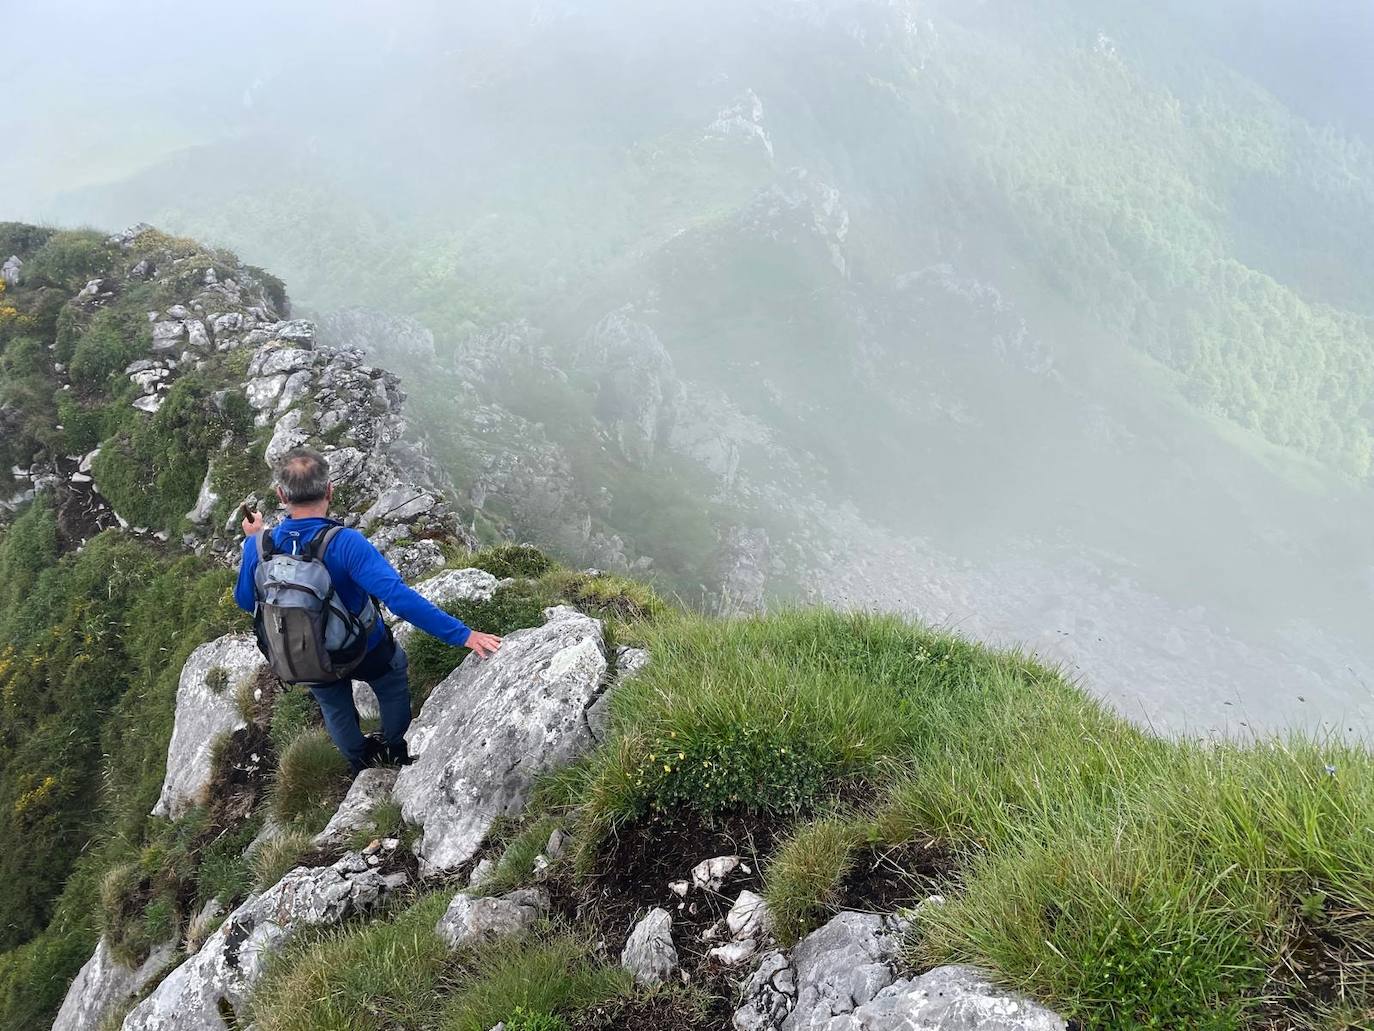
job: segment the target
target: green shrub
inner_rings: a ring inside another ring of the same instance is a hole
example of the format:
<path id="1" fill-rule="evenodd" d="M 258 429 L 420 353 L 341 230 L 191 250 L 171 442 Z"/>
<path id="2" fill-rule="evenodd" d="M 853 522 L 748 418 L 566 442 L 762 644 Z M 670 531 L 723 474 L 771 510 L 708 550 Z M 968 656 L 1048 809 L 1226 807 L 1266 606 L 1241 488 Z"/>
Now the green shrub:
<path id="1" fill-rule="evenodd" d="M 152 343 L 148 321 L 137 314 L 110 309 L 99 312 L 77 339 L 68 370 L 72 384 L 86 392 L 103 391 L 113 375 L 120 374 L 134 360 L 147 354 Z"/>
<path id="2" fill-rule="evenodd" d="M 116 249 L 105 242 L 103 235 L 90 229 L 56 232 L 25 262 L 24 273 L 26 283 L 33 285 L 44 285 L 75 292 L 81 289 L 91 279 L 107 275 L 111 268 Z"/>
<path id="3" fill-rule="evenodd" d="M 280 757 L 272 798 L 273 813 L 283 824 L 298 824 L 303 834 L 307 830 L 313 833 L 321 831 L 346 793 L 350 782 L 350 770 L 347 762 L 323 729 L 312 729 L 299 734 L 286 748 Z"/>
<path id="4" fill-rule="evenodd" d="M 307 934 L 270 962 L 250 1001 L 252 1020 L 261 1031 L 316 1031 L 326 1028 L 347 1028 L 351 1031 L 390 1031 L 432 1028 L 459 960 L 433 929 L 451 901 L 452 891 L 442 891 L 421 897 L 392 918 L 349 924 L 312 936 Z"/>
<path id="5" fill-rule="evenodd" d="M 534 546 L 505 544 L 485 549 L 472 556 L 467 563 L 470 567 L 485 570 L 500 579 L 513 578 L 537 579 L 553 569 L 555 564 L 548 556 Z"/>
<path id="6" fill-rule="evenodd" d="M 253 876 L 253 885 L 256 890 L 264 890 L 277 883 L 285 875 L 300 865 L 301 861 L 312 849 L 313 832 L 291 829 L 273 837 L 257 846 L 247 857 Z"/>

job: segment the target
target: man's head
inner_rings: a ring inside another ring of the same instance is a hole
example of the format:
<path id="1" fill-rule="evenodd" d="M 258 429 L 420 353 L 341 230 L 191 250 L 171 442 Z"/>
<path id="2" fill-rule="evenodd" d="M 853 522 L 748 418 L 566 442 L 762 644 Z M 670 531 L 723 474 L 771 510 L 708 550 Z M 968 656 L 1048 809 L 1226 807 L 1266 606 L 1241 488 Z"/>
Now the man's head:
<path id="1" fill-rule="evenodd" d="M 277 495 L 293 516 L 323 515 L 327 512 L 332 493 L 328 463 L 322 455 L 313 449 L 302 447 L 290 451 L 277 463 L 275 473 Z"/>

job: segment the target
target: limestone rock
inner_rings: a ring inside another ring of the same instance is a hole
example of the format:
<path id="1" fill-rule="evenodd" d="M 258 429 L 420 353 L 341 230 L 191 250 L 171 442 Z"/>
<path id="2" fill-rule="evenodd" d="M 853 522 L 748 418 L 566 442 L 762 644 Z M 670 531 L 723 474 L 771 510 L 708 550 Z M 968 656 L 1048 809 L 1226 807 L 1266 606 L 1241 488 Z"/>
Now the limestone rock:
<path id="1" fill-rule="evenodd" d="M 207 523 L 214 507 L 221 498 L 212 488 L 212 482 L 213 462 L 207 470 L 194 506 L 186 515 L 187 520 L 196 525 L 203 525 Z"/>
<path id="2" fill-rule="evenodd" d="M 699 890 L 718 892 L 728 878 L 745 865 L 740 856 L 721 856 L 699 862 L 691 872 L 693 887 Z M 746 867 L 744 872 L 749 872 Z"/>
<path id="3" fill-rule="evenodd" d="M 177 695 L 174 729 L 168 751 L 166 774 L 160 797 L 152 812 L 156 816 L 175 818 L 193 803 L 207 785 L 210 775 L 210 761 L 213 742 L 221 734 L 232 732 L 246 725 L 235 704 L 235 693 L 239 685 L 251 680 L 265 665 L 254 639 L 245 633 L 225 636 L 196 648 L 182 669 Z"/>
<path id="4" fill-rule="evenodd" d="M 305 927 L 334 924 L 357 913 L 365 912 L 406 882 L 404 874 L 385 875 L 370 867 L 359 853 L 350 853 L 330 867 L 296 868 L 260 895 L 251 896 L 227 918 L 196 954 L 180 965 L 124 1019 L 123 1031 L 228 1031 L 224 1012 L 245 1014 L 248 998 L 268 959 L 283 948 L 296 933 Z"/>
<path id="5" fill-rule="evenodd" d="M 827 1031 L 907 1031 L 930 1028 L 934 1031 L 1065 1031 L 1068 1023 L 1058 1014 L 1018 994 L 996 987 L 978 970 L 963 966 L 947 966 L 934 969 L 914 979 L 898 981 L 879 992 L 872 1001 L 858 1007 L 851 1014 L 833 1019 L 824 1025 Z"/>
<path id="6" fill-rule="evenodd" d="M 497 816 L 522 810 L 535 777 L 548 770 L 562 766 L 589 749 L 593 742 L 584 711 L 595 698 L 607 667 L 601 623 L 567 607 L 548 609 L 544 626 L 511 633 L 495 656 L 485 660 L 471 654 L 459 668 L 434 689 L 410 732 L 410 751 L 419 758 L 400 772 L 395 793 L 407 819 L 424 827 L 416 849 L 427 869 L 434 872 L 452 871 L 474 855 Z"/>
<path id="7" fill-rule="evenodd" d="M 21 278 L 23 262 L 17 255 L 11 255 L 0 267 L 0 279 L 9 287 L 18 287 Z"/>
<path id="8" fill-rule="evenodd" d="M 280 323 L 275 328 L 273 334 L 275 338 L 292 343 L 304 348 L 309 348 L 313 346 L 317 332 L 315 324 L 307 320 L 298 319 Z"/>
<path id="9" fill-rule="evenodd" d="M 829 1027 L 831 1018 L 846 1015 L 868 1002 L 897 979 L 893 968 L 901 942 L 901 926 L 891 918 L 846 910 L 802 940 L 793 951 L 790 963 L 778 953 L 768 953 L 743 990 L 743 1004 L 735 1014 L 734 1025 L 738 1031 L 797 1031 Z"/>
<path id="10" fill-rule="evenodd" d="M 177 350 L 180 346 L 185 337 L 186 331 L 184 323 L 174 320 L 165 320 L 154 323 L 152 327 L 152 346 L 154 351 L 164 352 Z"/>
<path id="11" fill-rule="evenodd" d="M 501 898 L 477 897 L 461 891 L 456 895 L 435 929 L 440 938 L 454 948 L 515 935 L 532 925 L 548 908 L 547 898 L 538 892 L 526 890 L 511 893 Z"/>
<path id="12" fill-rule="evenodd" d="M 406 522 L 433 509 L 438 502 L 438 498 L 425 488 L 412 484 L 399 484 L 384 492 L 362 517 L 362 526 L 367 527 L 380 520 L 390 522 Z"/>
<path id="13" fill-rule="evenodd" d="M 390 768 L 374 767 L 362 771 L 354 780 L 347 794 L 326 826 L 312 841 L 318 846 L 334 846 L 344 844 L 351 833 L 368 826 L 370 814 L 376 806 L 390 797 L 398 772 Z"/>
<path id="14" fill-rule="evenodd" d="M 679 963 L 678 955 L 671 932 L 672 916 L 663 908 L 655 908 L 636 924 L 622 953 L 622 965 L 634 975 L 637 982 L 644 984 L 660 983 L 668 979 L 677 971 Z"/>
<path id="15" fill-rule="evenodd" d="M 446 562 L 446 558 L 440 545 L 432 539 L 423 539 L 407 543 L 394 544 L 383 552 L 385 558 L 396 568 L 402 579 L 409 582 L 442 569 Z"/>
<path id="16" fill-rule="evenodd" d="M 727 925 L 733 937 L 737 940 L 760 940 L 772 930 L 772 920 L 766 901 L 754 892 L 743 890 L 727 914 L 726 919 Z"/>
<path id="17" fill-rule="evenodd" d="M 144 963 L 136 969 L 127 968 L 113 957 L 106 938 L 102 935 L 91 958 L 84 964 L 71 984 L 53 1025 L 53 1031 L 85 1031 L 99 1026 L 108 1012 L 138 996 L 146 986 L 174 957 L 176 950 L 175 942 L 167 942 L 153 949 Z"/>
<path id="18" fill-rule="evenodd" d="M 160 408 L 164 399 L 162 395 L 150 394 L 137 398 L 131 402 L 132 406 L 139 410 L 149 414 L 155 414 Z"/>

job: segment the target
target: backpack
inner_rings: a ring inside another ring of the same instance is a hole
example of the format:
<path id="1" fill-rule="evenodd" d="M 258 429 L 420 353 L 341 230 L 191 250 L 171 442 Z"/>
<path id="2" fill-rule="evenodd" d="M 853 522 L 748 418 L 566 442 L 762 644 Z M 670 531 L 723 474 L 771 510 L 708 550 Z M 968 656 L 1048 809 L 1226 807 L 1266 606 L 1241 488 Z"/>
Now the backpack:
<path id="1" fill-rule="evenodd" d="M 369 638 L 379 616 L 376 601 L 370 597 L 360 613 L 351 613 L 338 597 L 323 556 L 343 525 L 335 523 L 317 535 L 296 554 L 278 551 L 268 529 L 256 534 L 259 562 L 254 574 L 255 599 L 254 622 L 258 645 L 276 675 L 287 684 L 328 683 L 346 678 L 362 661 L 367 652 Z"/>

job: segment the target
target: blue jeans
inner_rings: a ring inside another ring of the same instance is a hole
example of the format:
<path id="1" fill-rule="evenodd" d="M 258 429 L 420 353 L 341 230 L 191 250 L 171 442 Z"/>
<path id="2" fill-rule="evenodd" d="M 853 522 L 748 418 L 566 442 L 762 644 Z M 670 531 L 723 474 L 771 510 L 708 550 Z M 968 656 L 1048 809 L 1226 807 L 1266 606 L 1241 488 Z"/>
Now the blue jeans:
<path id="1" fill-rule="evenodd" d="M 352 678 L 368 683 L 378 701 L 382 736 L 387 745 L 400 745 L 411 722 L 411 702 L 408 680 L 408 659 L 406 653 L 389 638 L 372 650 L 352 673 Z M 356 772 L 364 767 L 365 741 L 353 696 L 351 679 L 336 682 L 311 686 L 310 690 L 320 707 L 329 736 Z"/>

